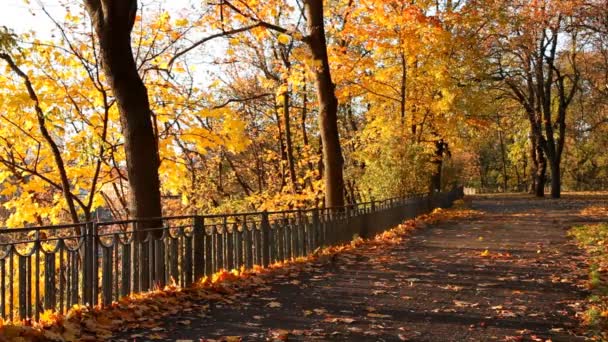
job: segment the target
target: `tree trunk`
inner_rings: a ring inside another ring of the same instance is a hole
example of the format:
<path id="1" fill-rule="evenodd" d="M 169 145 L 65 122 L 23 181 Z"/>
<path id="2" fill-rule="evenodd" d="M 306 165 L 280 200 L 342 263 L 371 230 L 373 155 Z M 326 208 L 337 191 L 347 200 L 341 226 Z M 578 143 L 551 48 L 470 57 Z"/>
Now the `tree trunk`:
<path id="1" fill-rule="evenodd" d="M 302 106 L 300 124 L 302 135 L 303 142 L 304 146 L 308 146 L 309 144 L 306 126 L 307 112 L 307 101 L 308 103 L 306 85 L 304 85 L 303 90 Z"/>
<path id="2" fill-rule="evenodd" d="M 547 166 L 547 161 L 545 157 L 544 153 L 538 142 L 539 141 L 535 141 L 536 158 L 536 162 L 537 166 L 535 176 L 535 187 L 534 192 L 536 197 L 540 197 L 540 198 L 544 197 L 545 193 L 546 174 Z"/>
<path id="3" fill-rule="evenodd" d="M 401 50 L 401 64 L 402 70 L 400 90 L 400 113 L 401 125 L 405 127 L 406 111 L 406 103 L 407 95 L 406 91 L 407 81 L 407 60 L 404 52 Z"/>
<path id="4" fill-rule="evenodd" d="M 151 116 L 151 111 L 146 87 L 138 73 L 131 46 L 131 34 L 137 10 L 137 0 L 86 0 L 87 10 L 91 18 L 99 43 L 100 53 L 104 71 L 117 102 L 122 127 L 130 192 L 130 210 L 136 219 L 157 218 L 162 215 L 160 185 L 158 169 L 160 165 L 157 142 L 154 133 Z M 147 221 L 138 224 L 138 229 L 143 229 L 160 226 L 161 221 Z M 142 239 L 145 234 L 139 234 Z"/>
<path id="5" fill-rule="evenodd" d="M 506 153 L 503 135 L 502 130 L 499 130 L 498 135 L 499 133 L 499 139 L 501 151 L 502 166 L 503 178 L 503 193 L 509 192 L 508 191 L 508 179 L 507 164 Z"/>
<path id="6" fill-rule="evenodd" d="M 281 160 L 279 170 L 280 174 L 281 184 L 280 188 L 281 190 L 285 187 L 286 183 L 285 176 L 286 174 L 285 165 L 287 162 L 287 150 L 283 138 L 283 134 L 281 122 L 281 117 L 279 114 L 278 108 L 275 107 L 275 116 L 277 123 L 278 134 L 280 153 Z M 275 98 L 275 104 L 277 101 L 276 96 Z"/>
<path id="7" fill-rule="evenodd" d="M 309 34 L 307 41 L 313 57 L 311 68 L 315 78 L 319 110 L 319 125 L 323 148 L 323 156 L 325 187 L 325 206 L 330 207 L 338 207 L 344 205 L 343 157 L 339 139 L 337 116 L 338 101 L 335 95 L 335 88 L 331 76 L 328 58 L 324 24 L 323 1 L 317 0 L 306 0 L 305 5 Z"/>
<path id="8" fill-rule="evenodd" d="M 536 147 L 533 141 L 532 141 L 530 150 L 531 152 L 530 157 L 532 161 L 530 173 L 530 177 L 531 183 L 529 188 L 528 191 L 530 194 L 535 194 L 536 187 L 537 173 L 539 167 L 538 158 L 536 154 Z M 533 140 L 532 136 L 530 140 Z"/>
<path id="9" fill-rule="evenodd" d="M 297 176 L 295 170 L 295 163 L 293 151 L 293 147 L 291 131 L 290 114 L 290 93 L 287 89 L 283 95 L 283 119 L 285 127 L 286 150 L 288 166 L 290 175 L 290 179 L 292 184 L 292 189 L 293 193 L 298 192 L 297 181 Z M 288 85 L 285 86 L 288 87 Z"/>
<path id="10" fill-rule="evenodd" d="M 430 193 L 441 192 L 441 177 L 443 162 L 443 156 L 446 149 L 446 143 L 442 139 L 435 142 L 435 153 L 434 158 L 432 162 L 434 168 L 431 175 L 430 186 Z"/>
<path id="11" fill-rule="evenodd" d="M 550 163 L 551 171 L 551 197 L 554 198 L 560 198 L 561 196 L 561 173 L 559 160 L 555 160 Z"/>
<path id="12" fill-rule="evenodd" d="M 307 111 L 307 103 L 308 103 L 306 82 L 303 88 L 302 106 L 300 122 L 301 129 L 303 142 L 304 146 L 307 148 L 309 147 L 309 143 L 307 131 L 306 127 Z M 314 189 L 312 179 L 307 179 L 306 182 L 311 191 L 315 190 Z M 311 172 L 315 170 L 314 164 L 308 159 L 308 167 Z"/>
<path id="13" fill-rule="evenodd" d="M 525 152 L 523 155 L 522 153 L 522 165 L 523 163 L 522 172 L 522 188 L 523 190 L 520 191 L 527 191 L 528 184 L 527 173 L 526 175 L 527 167 L 527 160 Z"/>

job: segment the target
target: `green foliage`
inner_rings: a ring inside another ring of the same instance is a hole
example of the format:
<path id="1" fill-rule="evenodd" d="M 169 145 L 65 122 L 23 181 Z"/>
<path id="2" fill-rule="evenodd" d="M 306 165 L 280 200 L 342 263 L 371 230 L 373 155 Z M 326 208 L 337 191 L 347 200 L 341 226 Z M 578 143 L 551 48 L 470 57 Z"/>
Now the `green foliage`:
<path id="1" fill-rule="evenodd" d="M 404 138 L 392 137 L 385 140 L 377 136 L 377 140 L 373 143 L 367 144 L 356 156 L 365 166 L 361 179 L 361 188 L 366 189 L 370 197 L 378 199 L 397 196 L 409 193 L 424 192 L 428 191 L 429 177 L 431 171 L 430 156 L 424 145 L 407 143 Z"/>

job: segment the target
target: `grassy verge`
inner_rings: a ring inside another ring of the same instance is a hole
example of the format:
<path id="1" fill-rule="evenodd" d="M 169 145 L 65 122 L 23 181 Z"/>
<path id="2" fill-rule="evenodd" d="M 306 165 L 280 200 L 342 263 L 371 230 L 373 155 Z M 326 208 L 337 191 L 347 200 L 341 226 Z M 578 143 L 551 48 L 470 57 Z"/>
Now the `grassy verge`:
<path id="1" fill-rule="evenodd" d="M 608 224 L 598 224 L 594 225 L 590 225 L 575 227 L 570 230 L 570 235 L 575 237 L 580 247 L 588 253 L 589 273 L 588 285 L 592 293 L 588 300 L 589 302 L 586 310 L 583 315 L 584 320 L 591 334 L 596 338 L 604 341 L 608 340 Z"/>

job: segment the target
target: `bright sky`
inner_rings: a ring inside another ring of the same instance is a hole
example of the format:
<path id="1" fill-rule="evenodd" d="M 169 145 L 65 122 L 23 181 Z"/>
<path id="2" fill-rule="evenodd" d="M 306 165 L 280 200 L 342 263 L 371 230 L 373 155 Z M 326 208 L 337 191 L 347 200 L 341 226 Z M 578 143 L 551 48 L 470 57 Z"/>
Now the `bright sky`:
<path id="1" fill-rule="evenodd" d="M 31 30 L 32 29 L 41 33 L 49 30 L 52 26 L 47 17 L 39 10 L 32 10 L 34 5 L 29 6 L 22 0 L 2 0 L 3 4 L 2 9 L 0 12 L 0 26 L 6 26 L 18 33 Z M 63 12 L 62 9 L 52 1 L 46 1 L 45 5 L 48 11 L 54 15 Z"/>
<path id="2" fill-rule="evenodd" d="M 43 4 L 46 9 L 57 21 L 61 23 L 65 16 L 65 9 L 59 4 L 67 2 L 76 4 L 84 0 L 29 0 L 29 5 L 23 0 L 0 0 L 2 4 L 0 11 L 0 27 L 5 26 L 17 33 L 21 33 L 34 30 L 39 38 L 49 37 L 55 28 L 53 23 L 42 10 L 40 4 Z M 199 9 L 203 0 L 138 0 L 140 7 L 145 6 L 151 9 L 157 10 L 160 6 L 171 13 L 173 17 L 178 17 L 184 9 L 192 8 Z M 217 56 L 225 49 L 220 40 L 215 40 L 206 44 L 206 56 L 210 57 Z M 193 58 L 199 62 L 205 62 L 198 53 L 193 53 L 186 58 Z"/>
<path id="3" fill-rule="evenodd" d="M 49 32 L 54 26 L 47 16 L 42 11 L 37 3 L 43 3 L 49 13 L 60 22 L 63 18 L 65 13 L 58 0 L 30 0 L 30 5 L 26 4 L 24 0 L 0 0 L 2 3 L 2 7 L 0 11 L 0 26 L 6 26 L 18 33 L 26 31 L 33 30 L 42 35 L 46 32 Z M 187 8 L 190 4 L 201 1 L 187 0 L 163 0 L 163 7 L 168 9 L 168 11 Z M 154 0 L 142 1 L 145 2 L 150 2 Z M 78 2 L 83 0 L 74 0 Z"/>

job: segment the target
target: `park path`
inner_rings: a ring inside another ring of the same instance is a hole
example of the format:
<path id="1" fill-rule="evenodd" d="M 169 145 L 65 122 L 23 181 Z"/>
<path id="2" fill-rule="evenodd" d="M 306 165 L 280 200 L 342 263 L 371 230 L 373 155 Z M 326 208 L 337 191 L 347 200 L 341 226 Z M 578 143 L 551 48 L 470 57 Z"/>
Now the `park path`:
<path id="1" fill-rule="evenodd" d="M 304 341 L 529 341 L 582 341 L 575 313 L 581 310 L 587 295 L 583 285 L 586 274 L 583 255 L 566 235 L 570 226 L 591 221 L 592 217 L 582 214 L 581 210 L 606 198 L 570 195 L 561 200 L 540 200 L 514 196 L 474 197 L 471 208 L 480 214 L 452 217 L 435 224 L 422 224 L 399 244 L 374 243 L 304 267 L 298 271 L 290 271 L 275 275 L 271 283 L 248 293 L 242 293 L 227 302 L 210 302 L 207 311 L 191 310 L 164 319 L 163 323 L 153 330 L 130 329 L 115 336 L 117 341 L 174 340 L 262 341 L 269 340 Z"/>

